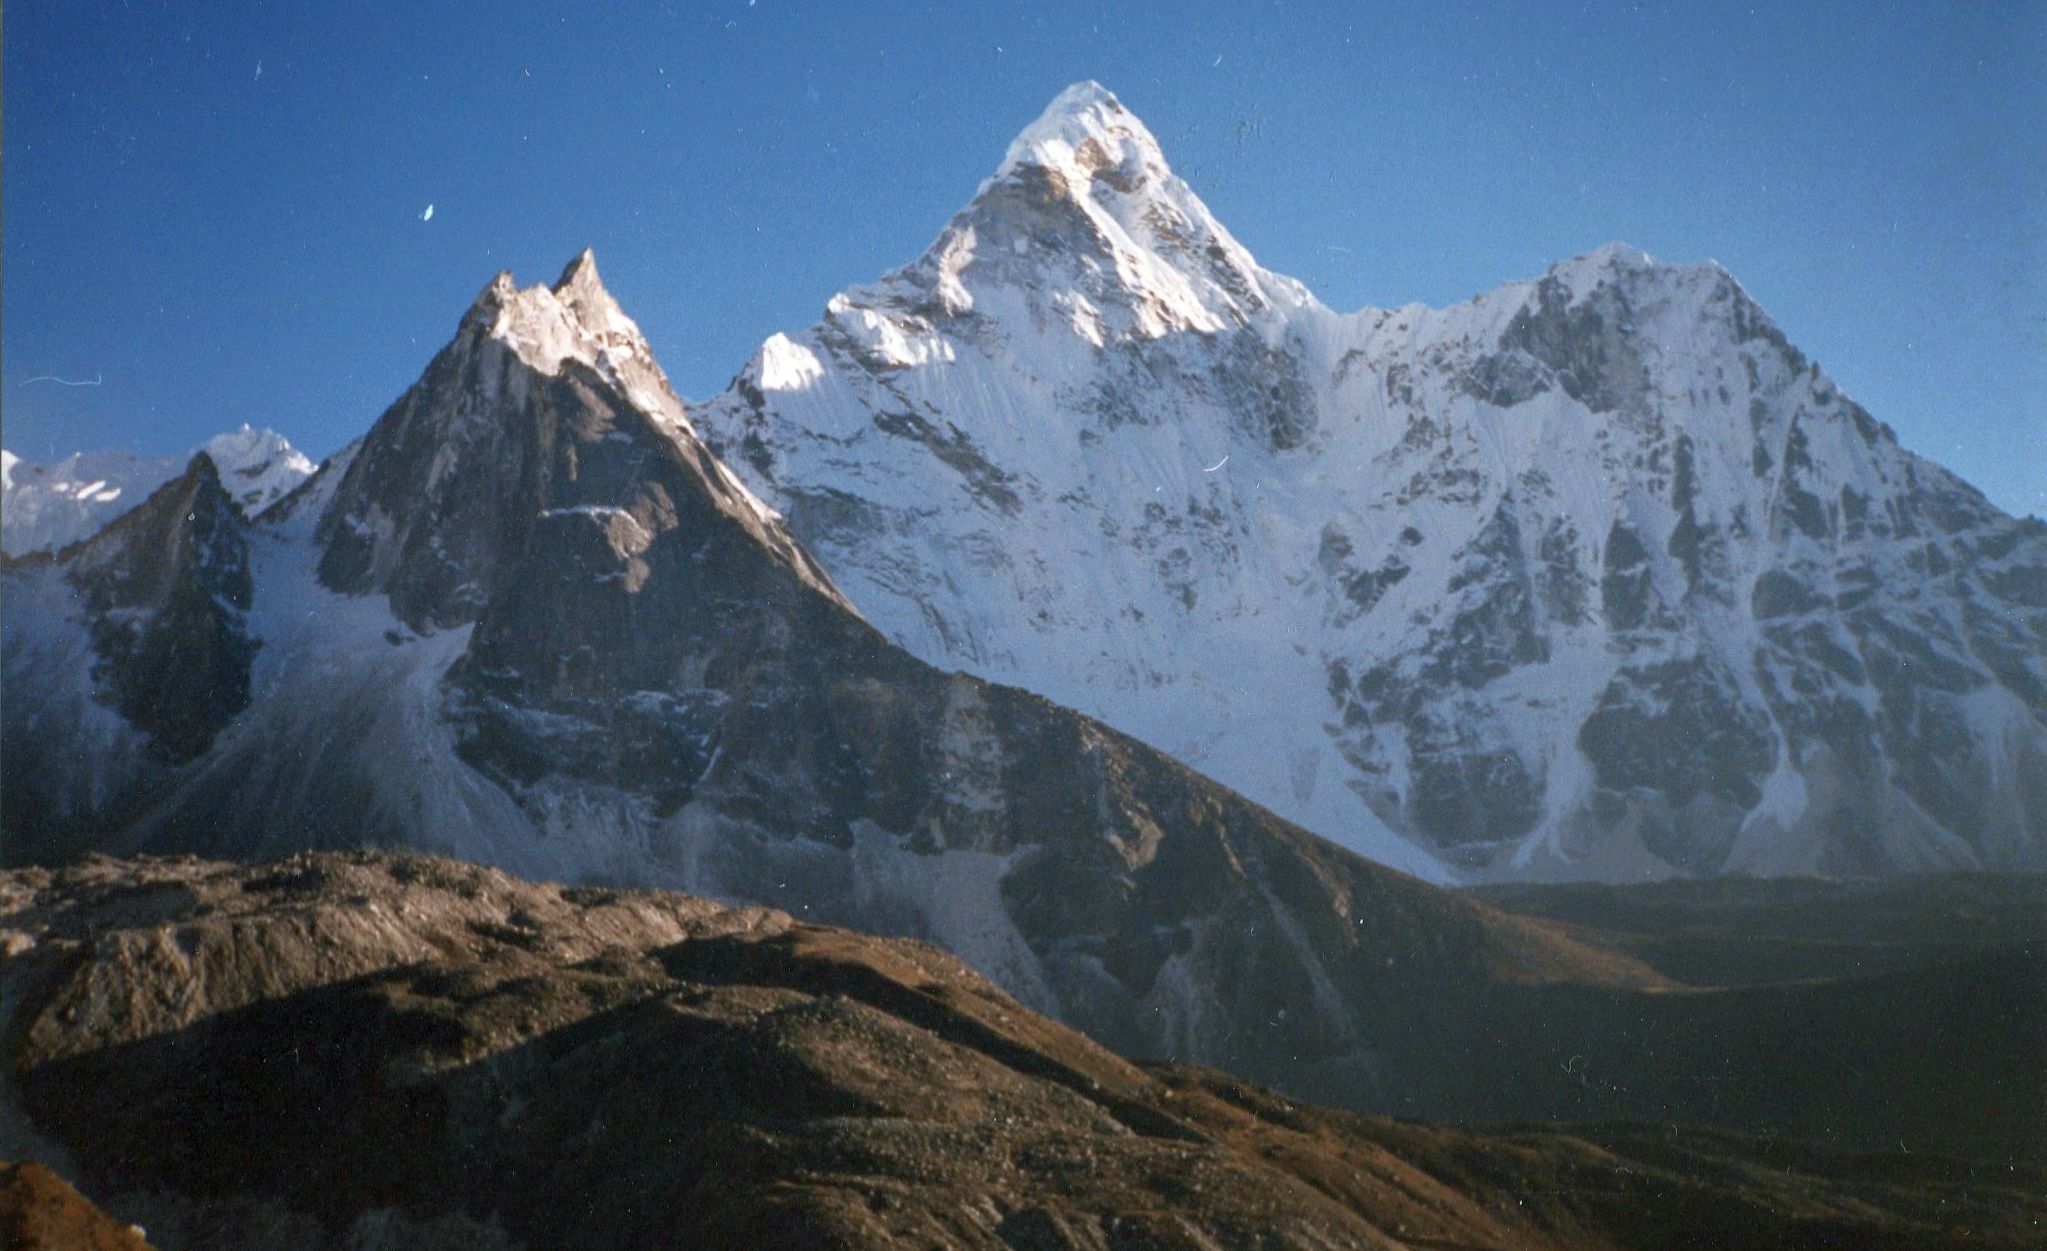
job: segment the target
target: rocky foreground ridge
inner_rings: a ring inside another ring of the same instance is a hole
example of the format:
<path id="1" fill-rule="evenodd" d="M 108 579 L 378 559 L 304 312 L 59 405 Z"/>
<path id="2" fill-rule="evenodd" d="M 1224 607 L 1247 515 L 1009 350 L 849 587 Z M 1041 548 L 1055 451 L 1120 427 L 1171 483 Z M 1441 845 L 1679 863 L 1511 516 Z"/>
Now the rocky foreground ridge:
<path id="1" fill-rule="evenodd" d="M 678 895 L 545 886 L 448 860 L 362 853 L 306 855 L 249 867 L 193 860 L 108 861 L 0 874 L 0 983 L 7 1007 L 0 1151 L 45 1160 L 162 1249 L 742 1246 L 1068 1248 L 1645 1248 L 1678 1245 L 2020 1247 L 2047 1217 L 2047 1173 L 1922 1155 L 1869 1156 L 1738 1135 L 1666 1128 L 1476 1133 L 1323 1111 L 1199 1068 L 1134 1064 L 1023 1007 L 944 952 Z"/>

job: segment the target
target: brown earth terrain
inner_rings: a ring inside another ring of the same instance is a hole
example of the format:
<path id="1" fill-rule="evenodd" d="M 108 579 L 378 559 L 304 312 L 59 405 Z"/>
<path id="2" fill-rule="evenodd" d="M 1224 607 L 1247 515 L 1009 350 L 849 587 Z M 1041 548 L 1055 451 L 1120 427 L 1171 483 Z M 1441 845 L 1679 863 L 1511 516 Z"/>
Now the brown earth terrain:
<path id="1" fill-rule="evenodd" d="M 2033 1247 L 2047 1218 L 2047 1170 L 2019 1161 L 1860 1151 L 1729 1132 L 1634 1125 L 1475 1131 L 1321 1110 L 1198 1067 L 1137 1065 L 1026 1009 L 935 947 L 803 924 L 783 913 L 675 895 L 528 884 L 491 869 L 419 857 L 348 852 L 246 866 L 195 860 L 107 860 L 0 874 L 0 1053 L 6 1078 L 0 1152 L 35 1154 L 162 1248 L 712 1247 L 1297 1248 Z"/>
<path id="2" fill-rule="evenodd" d="M 44 1165 L 33 1163 L 0 1163 L 0 1247 L 8 1251 L 150 1251 L 142 1232 L 107 1215 Z"/>

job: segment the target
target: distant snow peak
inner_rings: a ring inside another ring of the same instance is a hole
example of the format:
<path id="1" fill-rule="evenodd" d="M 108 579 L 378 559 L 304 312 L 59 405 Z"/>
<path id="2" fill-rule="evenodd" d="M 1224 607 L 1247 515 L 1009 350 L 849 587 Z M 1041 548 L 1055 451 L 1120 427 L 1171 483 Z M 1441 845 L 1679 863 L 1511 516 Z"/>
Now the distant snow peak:
<path id="1" fill-rule="evenodd" d="M 125 451 L 79 453 L 44 466 L 5 452 L 5 473 L 0 495 L 0 547 L 9 556 L 59 549 L 88 537 L 147 498 L 153 491 L 184 473 L 195 455 L 207 455 L 216 467 L 223 487 L 243 512 L 253 518 L 299 485 L 316 466 L 276 431 L 246 425 L 216 436 L 189 453 L 163 457 L 144 457 Z"/>
<path id="2" fill-rule="evenodd" d="M 1575 301 L 1602 289 L 1624 287 L 1644 282 L 1666 286 L 1683 281 L 1704 268 L 1660 262 L 1642 250 L 1622 242 L 1612 242 L 1552 264 L 1539 281 L 1551 281 L 1569 292 Z"/>
<path id="3" fill-rule="evenodd" d="M 1666 267 L 1643 250 L 1623 241 L 1613 241 L 1560 263 L 1554 268 L 1561 271 L 1619 272 L 1643 271 Z"/>
<path id="4" fill-rule="evenodd" d="M 215 467 L 223 488 L 246 514 L 253 518 L 292 490 L 313 473 L 318 466 L 275 431 L 255 428 L 245 422 L 238 430 L 217 435 L 201 446 L 196 455 L 207 457 Z"/>

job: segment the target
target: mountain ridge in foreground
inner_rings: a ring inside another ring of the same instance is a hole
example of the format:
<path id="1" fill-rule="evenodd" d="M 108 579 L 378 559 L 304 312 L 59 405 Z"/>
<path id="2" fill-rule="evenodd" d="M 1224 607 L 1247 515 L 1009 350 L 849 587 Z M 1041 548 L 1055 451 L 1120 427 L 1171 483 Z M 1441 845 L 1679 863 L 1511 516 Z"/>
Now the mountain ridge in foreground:
<path id="1" fill-rule="evenodd" d="M 2047 524 L 2006 516 L 1843 394 L 1719 265 L 1673 266 L 1612 244 L 1454 307 L 1332 312 L 1297 281 L 1264 269 L 1171 170 L 1155 137 L 1105 88 L 1082 82 L 1055 99 L 922 258 L 833 299 L 815 327 L 770 338 L 727 390 L 693 412 L 700 429 L 885 634 L 925 660 L 1036 690 L 1163 748 L 1287 818 L 1383 861 L 1436 879 L 1654 879 L 1720 873 L 1865 875 L 2047 866 Z"/>
<path id="2" fill-rule="evenodd" d="M 804 924 L 784 913 L 679 896 L 530 884 L 481 867 L 412 856 L 328 853 L 253 865 L 151 859 L 0 872 L 0 977 L 9 1011 L 0 1146 L 25 1113 L 60 1170 L 120 1218 L 92 1218 L 113 1237 L 134 1221 L 162 1248 L 815 1246 L 1044 1248 L 1631 1247 L 2024 1247 L 2044 1217 L 2038 1165 L 1973 1163 L 1921 1153 L 1872 1156 L 1783 1141 L 1671 1127 L 1469 1131 L 1333 1113 L 1190 1066 L 1135 1064 L 1017 1004 L 958 961 L 928 946 Z"/>

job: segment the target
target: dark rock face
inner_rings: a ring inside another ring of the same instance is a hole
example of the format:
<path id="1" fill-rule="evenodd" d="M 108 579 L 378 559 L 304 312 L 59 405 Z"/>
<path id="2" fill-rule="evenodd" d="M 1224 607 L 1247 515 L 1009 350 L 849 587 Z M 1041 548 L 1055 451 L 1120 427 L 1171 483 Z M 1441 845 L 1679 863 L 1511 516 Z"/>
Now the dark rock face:
<path id="1" fill-rule="evenodd" d="M 1751 595 L 1751 611 L 1760 620 L 1799 615 L 1826 606 L 1827 600 L 1802 582 L 1792 573 L 1779 569 L 1764 571 L 1753 584 Z"/>
<path id="2" fill-rule="evenodd" d="M 1638 533 L 1624 521 L 1617 520 L 1610 529 L 1603 551 L 1604 572 L 1600 585 L 1602 610 L 1607 624 L 1615 630 L 1631 630 L 1648 623 L 1653 602 L 1650 580 L 1649 553 Z"/>
<path id="3" fill-rule="evenodd" d="M 1637 401 L 1643 380 L 1639 347 L 1628 341 L 1633 329 L 1629 299 L 1623 287 L 1604 286 L 1589 299 L 1579 299 L 1569 287 L 1553 276 L 1539 281 L 1529 306 L 1517 315 L 1499 337 L 1499 347 L 1506 352 L 1521 352 L 1544 367 L 1566 393 L 1594 412 L 1613 412 Z"/>
<path id="4" fill-rule="evenodd" d="M 332 508 L 323 519 L 322 581 L 340 591 L 387 591 L 398 616 L 419 628 L 446 627 L 472 621 L 489 595 L 482 579 L 519 549 L 534 514 L 530 504 L 538 467 L 516 459 L 525 445 L 506 436 L 520 422 L 537 427 L 559 419 L 559 396 L 547 385 L 509 414 L 484 397 L 501 386 L 516 363 L 510 354 L 499 354 L 494 362 L 503 372 L 494 377 L 460 377 L 464 363 L 451 348 L 431 364 L 424 379 L 379 420 L 383 436 L 368 443 L 348 467 Z M 470 394 L 491 406 L 481 412 L 439 413 L 427 397 Z M 436 461 L 453 435 L 454 472 Z"/>
<path id="5" fill-rule="evenodd" d="M 1522 543 L 1522 535 L 1511 501 L 1503 501 L 1476 536 L 1455 554 L 1459 571 L 1449 579 L 1446 590 L 1455 598 L 1455 609 L 1420 673 L 1425 682 L 1476 689 L 1516 667 L 1542 661 L 1548 653 L 1536 613 L 1537 598 Z"/>
<path id="6" fill-rule="evenodd" d="M 252 599 L 245 520 L 222 487 L 210 457 L 196 456 L 185 474 L 81 547 L 70 562 L 71 577 L 85 601 L 102 666 L 95 676 L 105 699 L 150 735 L 168 757 L 182 761 L 200 754 L 249 699 L 249 665 L 255 649 L 243 619 Z"/>
<path id="7" fill-rule="evenodd" d="M 1779 495 L 1773 506 L 1772 536 L 1783 542 L 1794 531 L 1809 539 L 1824 542 L 1832 536 L 1832 525 L 1828 511 L 1819 496 L 1807 487 L 1806 482 L 1815 469 L 1810 453 L 1807 435 L 1794 416 L 1785 447 L 1785 454 L 1779 484 Z"/>
<path id="8" fill-rule="evenodd" d="M 1446 726 L 1420 714 L 1408 724 L 1415 773 L 1408 795 L 1408 818 L 1460 861 L 1481 864 L 1504 844 L 1525 834 L 1541 815 L 1541 792 L 1516 753 L 1500 747 L 1488 750 L 1471 742 L 1469 732 L 1454 722 Z M 1466 844 L 1477 844 L 1476 855 L 1465 855 Z"/>
<path id="9" fill-rule="evenodd" d="M 988 461 L 978 450 L 971 439 L 953 426 L 941 431 L 925 418 L 906 410 L 878 414 L 875 419 L 876 428 L 892 436 L 912 440 L 928 448 L 935 457 L 958 473 L 966 490 L 1003 512 L 1015 513 L 1020 505 L 1012 487 L 1013 477 Z"/>
<path id="10" fill-rule="evenodd" d="M 519 507 L 529 525 L 519 545 L 495 566 L 498 589 L 481 612 L 465 677 L 486 688 L 513 682 L 526 695 L 552 699 L 610 700 L 643 690 L 722 686 L 755 658 L 790 645 L 785 619 L 833 616 L 853 635 L 864 629 L 813 567 L 760 544 L 729 496 L 730 485 L 701 443 L 680 444 L 598 379 L 570 365 L 555 386 L 565 389 L 564 422 L 530 437 L 542 468 L 533 497 Z"/>
<path id="11" fill-rule="evenodd" d="M 1388 538 L 1365 551 L 1335 522 L 1325 527 L 1320 564 L 1343 591 L 1364 590 L 1330 618 L 1347 631 L 1407 630 L 1406 657 L 1329 662 L 1339 742 L 1383 816 L 1457 864 L 1512 877 L 1502 859 L 1537 836 L 1550 860 L 1535 872 L 1610 877 L 1750 871 L 1895 872 L 1905 868 L 2038 865 L 2036 777 L 2047 748 L 2047 627 L 2031 592 L 2047 560 L 2037 524 L 2005 517 L 1944 471 L 1901 452 L 1887 431 L 1835 390 L 1723 273 L 1661 270 L 1639 258 L 1536 283 L 1488 356 L 1435 347 L 1400 378 L 1410 431 L 1387 464 L 1417 467 L 1396 502 L 1490 507 L 1431 600 L 1401 599 L 1364 573 L 1378 558 L 1429 584 L 1424 560 Z M 1460 450 L 1456 419 L 1431 406 L 1429 369 L 1443 372 L 1458 393 L 1505 408 L 1529 403 L 1544 389 L 1509 378 L 1549 379 L 1603 422 L 1582 462 L 1543 451 L 1509 481 Z M 1588 497 L 1564 498 L 1557 483 L 1586 462 L 1628 488 L 1596 544 L 1581 533 Z M 1570 740 L 1547 750 L 1506 728 L 1521 708 L 1569 708 Z M 1723 336 L 1738 372 L 1713 355 L 1668 364 L 1674 342 Z M 1561 809 L 1545 795 L 1563 762 L 1574 776 L 1582 756 L 1591 784 Z M 1543 672 L 1554 657 L 1598 678 L 1555 676 Z"/>
<path id="12" fill-rule="evenodd" d="M 1767 722 L 1744 707 L 1724 670 L 1706 656 L 1621 673 L 1606 689 L 1595 712 L 1580 728 L 1580 745 L 1597 766 L 1599 783 L 1612 790 L 1660 789 L 1681 804 L 1704 792 L 1722 793 L 1744 810 L 1759 800 L 1759 779 L 1774 767 L 1774 746 Z"/>
<path id="13" fill-rule="evenodd" d="M 191 861 L 108 862 L 0 874 L 9 1113 L 73 1154 L 80 1185 L 167 1250 L 738 1246 L 1314 1248 L 1375 1245 L 1660 1248 L 1694 1236 L 1751 1246 L 2025 1247 L 2042 1215 L 2040 1169 L 2014 1160 L 1982 1165 L 1921 1153 L 1877 1157 L 1721 1132 L 1607 1125 L 1583 1133 L 1482 1134 L 1324 1111 L 1198 1068 L 1135 1065 L 1013 1001 L 954 959 L 920 943 L 883 940 L 682 896 L 531 885 L 476 866 L 412 857 L 327 854 L 246 867 Z"/>
<path id="14" fill-rule="evenodd" d="M 1323 528 L 1317 555 L 1317 563 L 1324 573 L 1337 582 L 1350 606 L 1346 611 L 1346 620 L 1369 613 L 1388 590 L 1398 585 L 1412 570 L 1399 553 L 1389 554 L 1377 568 L 1358 568 L 1351 538 L 1339 527 L 1331 522 Z"/>
<path id="15" fill-rule="evenodd" d="M 1552 376 L 1539 360 L 1525 350 L 1529 341 L 1534 339 L 1534 316 L 1518 317 L 1502 347 L 1524 349 L 1480 357 L 1458 381 L 1460 390 L 1488 404 L 1505 408 L 1522 404 L 1550 390 Z"/>
<path id="16" fill-rule="evenodd" d="M 1543 536 L 1540 550 L 1541 570 L 1538 583 L 1544 613 L 1551 620 L 1567 628 L 1585 625 L 1589 619 L 1588 607 L 1592 583 L 1580 565 L 1580 538 L 1574 525 L 1560 519 L 1553 522 Z"/>
<path id="17" fill-rule="evenodd" d="M 1761 785 L 1776 765 L 1776 742 L 1767 718 L 1746 705 L 1724 668 L 1706 655 L 1621 671 L 1606 688 L 1595 711 L 1580 726 L 1577 744 L 1595 768 L 1595 801 L 1616 810 L 1635 809 L 1644 843 L 1664 860 L 1692 872 L 1711 873 L 1723 862 L 1739 829 L 1742 816 L 1761 800 Z"/>

